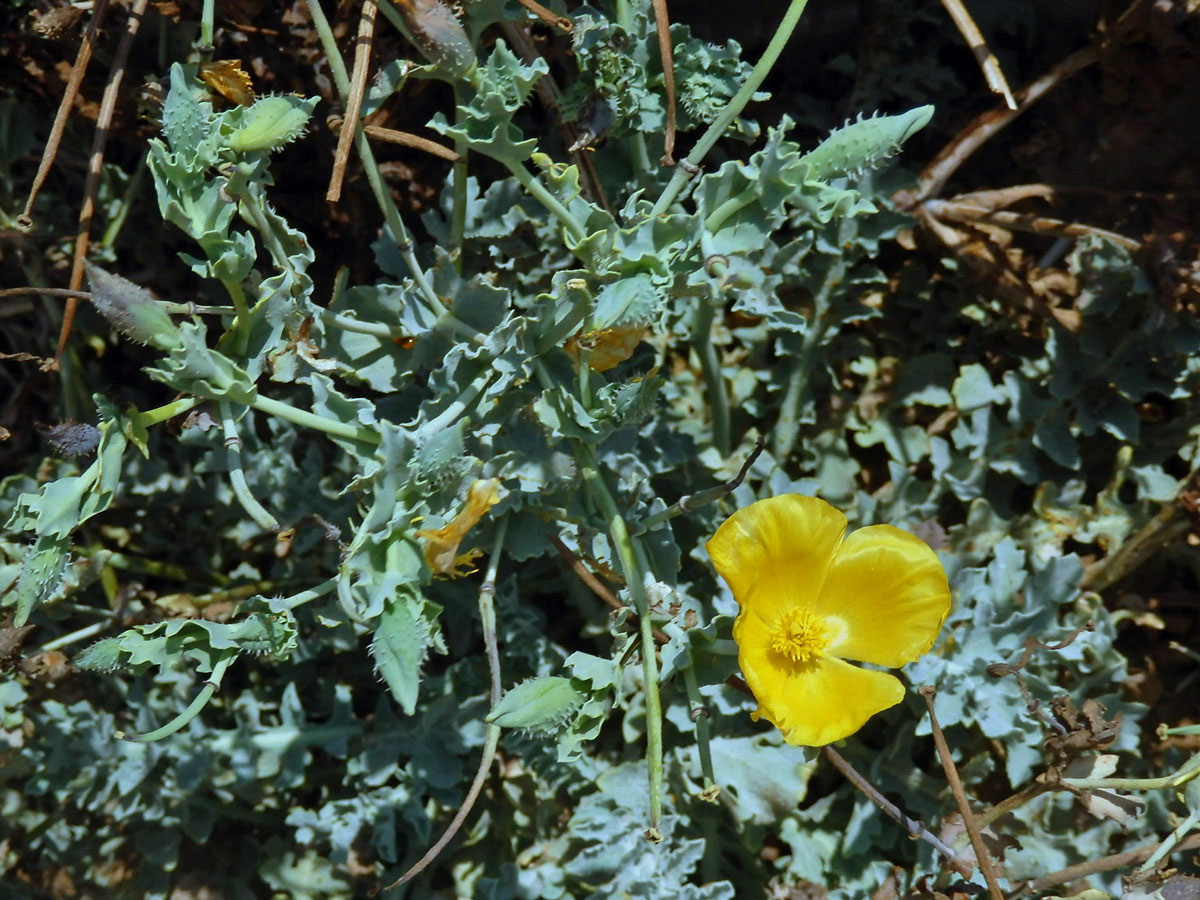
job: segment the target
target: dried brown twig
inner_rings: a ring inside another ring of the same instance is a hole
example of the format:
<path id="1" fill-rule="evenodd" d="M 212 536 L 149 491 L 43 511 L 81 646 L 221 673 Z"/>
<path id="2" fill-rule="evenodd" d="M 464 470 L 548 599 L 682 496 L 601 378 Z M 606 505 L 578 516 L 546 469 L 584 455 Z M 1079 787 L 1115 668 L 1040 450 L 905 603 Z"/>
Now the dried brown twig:
<path id="1" fill-rule="evenodd" d="M 84 196 L 79 215 L 71 275 L 68 286 L 72 290 L 80 290 L 83 281 L 84 267 L 89 247 L 91 228 L 95 206 L 95 197 L 99 184 L 107 141 L 126 64 L 149 0 L 136 0 L 130 10 L 125 32 L 118 47 L 102 99 L 96 125 L 84 190 Z M 69 297 L 65 306 L 55 358 L 60 359 L 71 331 L 78 304 L 77 297 Z"/>
<path id="2" fill-rule="evenodd" d="M 673 157 L 676 134 L 676 97 L 674 77 L 673 50 L 670 38 L 670 26 L 666 4 L 666 0 L 652 0 L 655 17 L 656 29 L 662 64 L 667 98 L 667 121 L 664 139 L 664 153 L 659 162 L 666 167 L 675 166 L 675 161 Z"/>
<path id="3" fill-rule="evenodd" d="M 55 159 L 70 111 L 78 94 L 82 80 L 91 59 L 94 41 L 107 12 L 109 0 L 98 0 L 91 20 L 84 34 L 49 135 L 23 211 L 18 217 L 18 224 L 27 229 L 33 225 L 31 211 L 36 198 Z"/>
<path id="4" fill-rule="evenodd" d="M 1017 105 L 996 57 L 990 50 L 983 36 L 970 14 L 960 0 L 942 0 L 942 4 L 974 54 L 988 85 L 993 92 L 1001 95 L 1009 109 L 1016 109 Z"/>
<path id="5" fill-rule="evenodd" d="M 410 133 L 375 125 L 364 125 L 363 130 L 366 137 L 373 139 L 421 150 L 437 157 L 456 163 L 463 160 L 457 152 L 434 141 Z"/>
<path id="6" fill-rule="evenodd" d="M 920 688 L 919 693 L 925 699 L 930 717 L 932 733 L 947 779 L 958 806 L 981 872 L 986 880 L 991 900 L 1003 900 L 995 869 L 972 810 L 966 792 L 953 761 L 952 754 L 937 720 L 933 702 L 937 691 L 933 686 L 925 685 Z"/>
<path id="7" fill-rule="evenodd" d="M 1039 877 L 1023 883 L 1011 896 L 1016 897 L 1028 893 L 1037 893 L 1062 884 L 1067 884 L 1098 873 L 1122 868 L 1143 862 L 1151 857 L 1158 849 L 1161 844 L 1156 843 L 1071 866 Z M 1200 848 L 1200 835 L 1191 835 L 1177 844 L 1172 852 L 1180 852 Z"/>
<path id="8" fill-rule="evenodd" d="M 535 0 L 517 0 L 520 4 L 546 23 L 559 29 L 565 33 L 571 33 L 573 29 L 573 24 L 570 19 L 564 16 L 559 16 Z"/>
<path id="9" fill-rule="evenodd" d="M 351 148 L 359 121 L 366 88 L 377 9 L 377 0 L 363 0 L 355 48 L 354 62 L 346 111 L 339 134 L 326 201 L 333 204 L 339 201 L 346 168 Z"/>

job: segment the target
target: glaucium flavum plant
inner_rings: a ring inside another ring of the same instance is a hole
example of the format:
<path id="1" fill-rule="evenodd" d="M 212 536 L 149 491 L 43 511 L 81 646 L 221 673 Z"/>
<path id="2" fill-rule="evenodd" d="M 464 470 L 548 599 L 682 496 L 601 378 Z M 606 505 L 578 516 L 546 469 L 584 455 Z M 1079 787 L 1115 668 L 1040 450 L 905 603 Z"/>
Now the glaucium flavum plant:
<path id="1" fill-rule="evenodd" d="M 902 701 L 904 685 L 891 674 L 853 666 L 848 659 L 894 668 L 913 661 L 930 649 L 950 609 L 948 579 L 934 551 L 920 539 L 891 525 L 870 525 L 845 536 L 847 518 L 824 500 L 790 493 L 759 501 L 729 516 L 707 543 L 707 551 L 741 607 L 733 628 L 740 668 L 759 705 L 752 718 L 765 718 L 779 728 L 790 745 L 822 746 L 852 735 L 873 715 Z"/>

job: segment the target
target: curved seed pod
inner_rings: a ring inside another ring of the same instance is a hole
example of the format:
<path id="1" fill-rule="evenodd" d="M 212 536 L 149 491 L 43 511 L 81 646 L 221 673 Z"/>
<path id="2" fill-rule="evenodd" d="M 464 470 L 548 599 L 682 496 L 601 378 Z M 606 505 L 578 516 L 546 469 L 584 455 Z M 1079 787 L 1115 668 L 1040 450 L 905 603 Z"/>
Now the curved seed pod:
<path id="1" fill-rule="evenodd" d="M 466 32 L 451 9 L 439 0 L 393 0 L 409 30 L 411 39 L 425 57 L 452 78 L 462 78 L 477 64 L 475 50 Z"/>
<path id="2" fill-rule="evenodd" d="M 875 167 L 897 152 L 902 144 L 930 121 L 934 111 L 933 105 L 926 105 L 898 115 L 861 118 L 836 130 L 815 149 L 801 157 L 801 161 L 810 164 L 810 179 L 822 181 L 842 175 L 860 173 Z"/>

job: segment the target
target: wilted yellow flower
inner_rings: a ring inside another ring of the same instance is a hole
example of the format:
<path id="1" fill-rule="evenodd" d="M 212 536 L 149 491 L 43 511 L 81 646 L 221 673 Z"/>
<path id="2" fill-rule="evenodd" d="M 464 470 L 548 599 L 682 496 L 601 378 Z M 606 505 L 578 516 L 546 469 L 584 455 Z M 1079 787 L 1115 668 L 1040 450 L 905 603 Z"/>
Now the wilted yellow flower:
<path id="1" fill-rule="evenodd" d="M 739 650 L 739 665 L 759 705 L 752 718 L 763 717 L 777 726 L 791 745 L 821 746 L 852 735 L 873 715 L 900 702 L 905 687 L 892 675 L 851 665 L 850 659 L 894 668 L 913 661 L 930 649 L 951 605 L 947 578 L 933 550 L 917 537 L 888 525 L 867 526 L 845 536 L 846 516 L 821 499 L 791 494 L 759 501 L 733 515 L 722 524 L 706 547 L 717 569 L 729 585 L 740 607 L 733 631 Z"/>
<path id="2" fill-rule="evenodd" d="M 426 541 L 424 553 L 428 565 L 436 574 L 454 577 L 459 574 L 459 565 L 468 565 L 480 554 L 477 550 L 462 555 L 458 553 L 459 545 L 467 533 L 499 500 L 500 479 L 492 478 L 474 481 L 469 489 L 466 506 L 448 524 L 438 529 L 424 529 L 416 532 L 416 536 Z"/>

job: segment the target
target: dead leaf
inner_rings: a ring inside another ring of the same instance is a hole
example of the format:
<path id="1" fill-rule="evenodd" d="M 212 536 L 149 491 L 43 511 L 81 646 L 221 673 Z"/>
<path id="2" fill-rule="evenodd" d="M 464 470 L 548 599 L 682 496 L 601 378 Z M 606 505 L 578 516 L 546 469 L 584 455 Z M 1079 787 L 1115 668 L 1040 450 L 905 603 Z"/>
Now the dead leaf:
<path id="1" fill-rule="evenodd" d="M 242 69 L 240 60 L 217 60 L 199 65 L 198 77 L 214 91 L 226 99 L 241 106 L 250 106 L 254 101 L 253 83 L 249 75 Z"/>
<path id="2" fill-rule="evenodd" d="M 564 348 L 578 366 L 583 350 L 588 351 L 587 362 L 592 371 L 603 372 L 609 370 L 630 357 L 643 338 L 647 329 L 647 325 L 641 325 L 622 325 L 611 328 L 601 329 L 573 336 L 565 342 Z"/>

